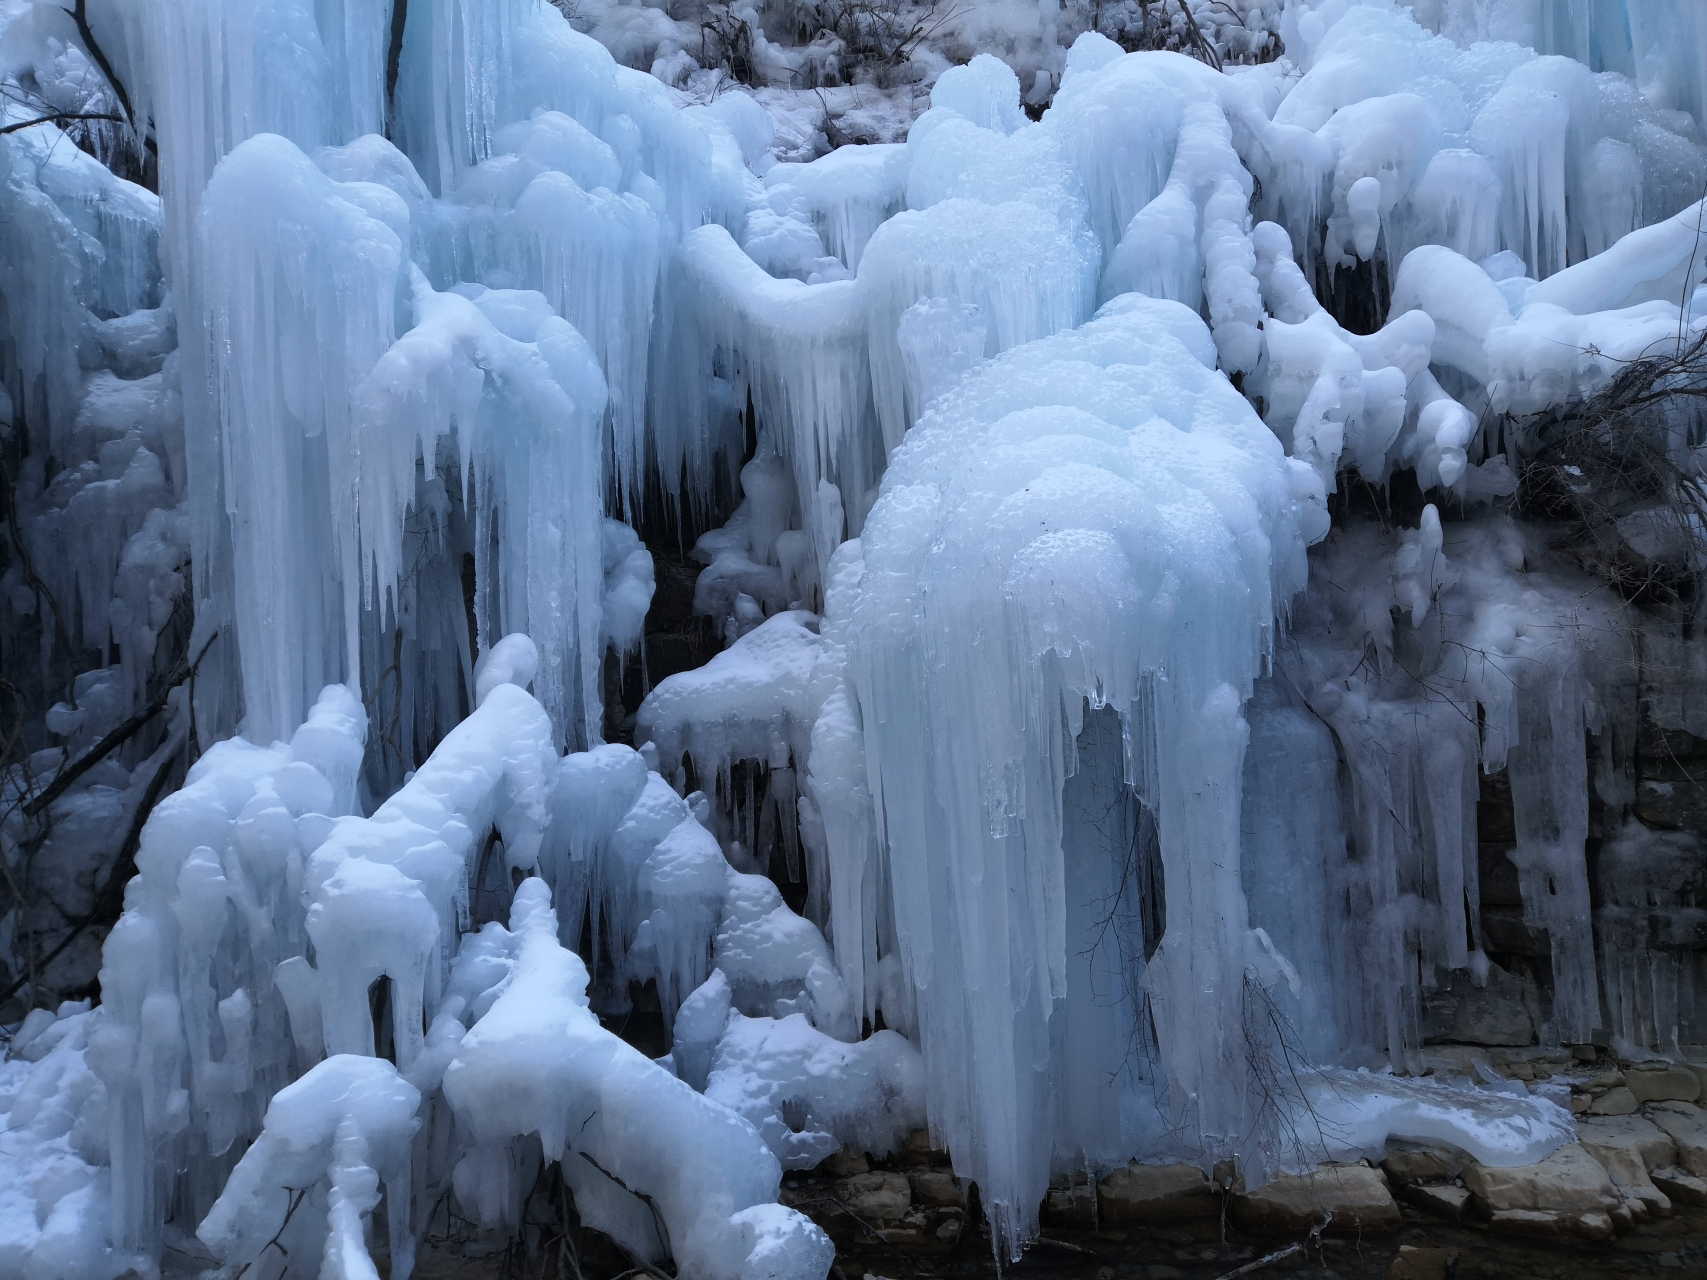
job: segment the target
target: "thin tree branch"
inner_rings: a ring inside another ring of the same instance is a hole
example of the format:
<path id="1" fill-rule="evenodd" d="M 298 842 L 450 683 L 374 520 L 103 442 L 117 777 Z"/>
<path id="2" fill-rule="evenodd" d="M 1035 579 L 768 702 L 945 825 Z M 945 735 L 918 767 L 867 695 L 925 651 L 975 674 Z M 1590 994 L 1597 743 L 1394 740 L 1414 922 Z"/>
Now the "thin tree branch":
<path id="1" fill-rule="evenodd" d="M 1179 6 L 1185 17 L 1194 45 L 1199 52 L 1200 59 L 1219 72 L 1224 70 L 1220 53 L 1206 37 L 1199 26 L 1187 0 L 1179 0 Z"/>
<path id="2" fill-rule="evenodd" d="M 69 788 L 78 778 L 138 731 L 165 707 L 173 690 L 193 676 L 200 662 L 218 634 L 217 630 L 208 640 L 193 662 L 175 672 L 153 701 L 112 730 L 75 761 L 60 771 L 43 791 L 23 805 L 22 812 L 29 817 L 35 817 Z"/>
<path id="3" fill-rule="evenodd" d="M 1295 1243 L 1283 1249 L 1272 1252 L 1224 1274 L 1219 1280 L 1231 1280 L 1251 1274 L 1260 1269 L 1304 1252 L 1303 1244 Z"/>
<path id="4" fill-rule="evenodd" d="M 143 828 L 164 791 L 178 747 L 183 744 L 179 743 L 166 756 L 150 780 L 134 814 L 118 859 L 89 912 L 73 926 L 70 932 L 38 963 L 32 964 L 31 971 L 18 977 L 0 996 L 0 1005 L 8 1000 L 27 983 L 33 981 L 32 974 L 42 972 L 89 927 L 110 911 L 115 899 L 122 904 L 123 889 L 135 869 L 135 860 Z"/>
<path id="5" fill-rule="evenodd" d="M 124 122 L 135 130 L 135 117 L 128 93 L 94 35 L 87 18 L 86 6 L 87 0 L 75 0 L 74 8 L 64 11 L 73 18 L 86 51 L 101 70 L 125 114 Z"/>
<path id="6" fill-rule="evenodd" d="M 108 121 L 127 124 L 131 122 L 125 117 L 106 113 L 54 112 L 37 118 L 0 127 L 0 135 L 6 135 L 45 123 L 57 123 L 63 121 Z"/>

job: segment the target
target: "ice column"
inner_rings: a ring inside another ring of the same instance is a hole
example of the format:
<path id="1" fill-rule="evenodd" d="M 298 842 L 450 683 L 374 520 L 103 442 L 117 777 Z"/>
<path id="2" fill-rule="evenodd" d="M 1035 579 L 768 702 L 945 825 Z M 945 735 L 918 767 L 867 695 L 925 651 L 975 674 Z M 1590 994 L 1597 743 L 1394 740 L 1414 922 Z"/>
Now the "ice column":
<path id="1" fill-rule="evenodd" d="M 1110 707 L 1122 718 L 1120 777 L 1157 816 L 1167 887 L 1167 933 L 1141 981 L 1154 1011 L 1167 1083 L 1162 1115 L 1122 1136 L 1135 1149 L 1162 1128 L 1186 1128 L 1197 1151 L 1231 1153 L 1246 1136 L 1242 1015 L 1246 980 L 1272 986 L 1286 967 L 1248 926 L 1239 875 L 1239 796 L 1246 728 L 1239 710 L 1266 651 L 1275 609 L 1303 580 L 1297 484 L 1305 474 L 1217 372 L 1210 333 L 1183 305 L 1125 295 L 1081 329 L 1014 349 L 978 368 L 934 405 L 894 461 L 865 534 L 848 650 L 885 837 L 903 962 L 916 994 L 933 1132 L 948 1143 L 963 1174 L 979 1181 L 1006 1248 L 1026 1238 L 1046 1183 L 1051 1149 L 1105 1150 L 1089 1109 L 1053 1133 L 1048 1076 L 1052 1011 L 1071 996 L 1065 861 L 1113 854 L 1109 842 L 1064 849 L 1063 790 L 1086 707 Z M 1119 1006 L 1080 1002 L 1089 1017 L 1116 1018 Z"/>

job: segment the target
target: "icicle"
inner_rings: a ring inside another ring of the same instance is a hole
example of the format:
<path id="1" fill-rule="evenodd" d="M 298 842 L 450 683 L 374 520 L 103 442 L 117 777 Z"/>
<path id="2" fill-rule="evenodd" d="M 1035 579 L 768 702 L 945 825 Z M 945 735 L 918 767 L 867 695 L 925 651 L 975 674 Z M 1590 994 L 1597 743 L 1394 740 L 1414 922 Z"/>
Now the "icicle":
<path id="1" fill-rule="evenodd" d="M 1213 344 L 1201 321 L 1176 303 L 1123 297 L 1084 329 L 1018 348 L 980 366 L 933 407 L 891 472 L 862 542 L 864 565 L 852 611 L 850 654 L 880 806 L 904 962 L 917 995 L 931 1124 L 983 1188 L 1005 1250 L 1017 1250 L 1048 1181 L 1048 1090 L 1029 1064 L 1048 1059 L 1050 1008 L 1068 994 L 1061 793 L 1083 701 L 1115 707 L 1127 726 L 1120 776 L 1160 811 L 1170 929 L 1147 975 L 1169 1082 L 1169 1126 L 1185 1123 L 1206 1152 L 1234 1145 L 1243 1131 L 1239 1026 L 1248 941 L 1238 870 L 1238 797 L 1244 728 L 1238 706 L 1265 653 L 1274 609 L 1297 586 L 1302 554 L 1286 461 L 1243 403 L 1211 369 Z M 1198 449 L 1240 459 L 1237 486 L 1217 489 L 1215 553 L 1200 532 L 1177 542 L 1141 492 L 1161 483 L 1182 502 L 1194 491 L 1186 458 Z M 1262 530 L 1275 559 L 1235 552 L 1234 528 Z M 1085 1150 L 1103 1149 L 1105 1135 L 1060 1135 Z M 1152 415 L 1165 404 L 1190 433 Z M 1154 549 L 1129 560 L 1126 544 Z"/>

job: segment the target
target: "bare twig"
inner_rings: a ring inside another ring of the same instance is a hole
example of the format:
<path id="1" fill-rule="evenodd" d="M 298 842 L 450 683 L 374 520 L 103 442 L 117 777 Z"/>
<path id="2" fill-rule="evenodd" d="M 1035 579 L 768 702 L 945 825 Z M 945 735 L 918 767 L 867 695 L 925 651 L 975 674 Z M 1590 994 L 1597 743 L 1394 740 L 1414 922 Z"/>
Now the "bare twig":
<path id="1" fill-rule="evenodd" d="M 1204 34 L 1198 24 L 1187 0 L 1178 0 L 1180 10 L 1184 14 L 1196 56 L 1219 72 L 1224 70 L 1220 53 Z"/>
<path id="2" fill-rule="evenodd" d="M 0 1004 L 9 999 L 25 985 L 34 983 L 34 974 L 43 971 L 89 927 L 111 913 L 114 906 L 122 902 L 123 890 L 135 868 L 135 860 L 144 826 L 164 791 L 176 753 L 176 749 L 167 753 L 150 781 L 135 811 L 120 853 L 106 882 L 97 894 L 91 909 L 43 959 L 32 963 L 30 971 L 18 977 L 0 996 Z"/>
<path id="3" fill-rule="evenodd" d="M 1564 408 L 1507 423 L 1508 438 L 1516 439 L 1524 455 L 1516 502 L 1520 511 L 1562 524 L 1565 549 L 1629 601 L 1646 606 L 1685 607 L 1693 594 L 1696 569 L 1688 552 L 1707 527 L 1707 489 L 1688 448 L 1698 441 L 1707 404 L 1707 332 L 1680 347 L 1621 362 L 1608 383 L 1597 392 Z M 1631 548 L 1619 525 L 1624 516 L 1643 513 L 1663 539 L 1658 557 Z"/>
<path id="4" fill-rule="evenodd" d="M 281 1243 L 282 1237 L 296 1211 L 306 1197 L 307 1188 L 297 1189 L 286 1188 L 294 1192 L 284 1218 L 277 1232 L 250 1262 L 243 1265 L 236 1274 L 233 1280 L 240 1280 L 253 1264 L 266 1254 L 267 1250 L 276 1247 L 288 1262 L 289 1252 Z"/>
<path id="5" fill-rule="evenodd" d="M 218 635 L 217 630 L 208 640 L 193 662 L 179 668 L 151 702 L 112 730 L 75 761 L 59 771 L 45 789 L 22 806 L 22 813 L 33 818 L 45 809 L 87 771 L 137 732 L 166 706 L 173 690 L 193 676 L 206 652 Z"/>
<path id="6" fill-rule="evenodd" d="M 42 124 L 79 121 L 106 121 L 129 124 L 128 120 L 124 117 L 106 113 L 70 112 L 53 112 L 28 121 L 18 122 L 0 127 L 0 135 L 6 135 Z"/>
<path id="7" fill-rule="evenodd" d="M 1263 1268 L 1288 1258 L 1296 1256 L 1304 1252 L 1304 1246 L 1298 1242 L 1279 1250 L 1275 1251 L 1254 1260 L 1220 1276 L 1216 1280 L 1233 1280 L 1253 1273 Z"/>
<path id="8" fill-rule="evenodd" d="M 639 1199 L 646 1204 L 651 1213 L 659 1239 L 669 1253 L 674 1253 L 666 1223 L 654 1200 L 647 1194 L 630 1187 L 619 1177 L 602 1166 L 590 1153 L 582 1150 L 579 1155 L 596 1170 L 625 1191 Z"/>
<path id="9" fill-rule="evenodd" d="M 1065 1241 L 1039 1234 L 1035 1243 L 1040 1246 L 1046 1246 L 1061 1251 L 1086 1256 L 1098 1256 L 1093 1250 Z"/>
<path id="10" fill-rule="evenodd" d="M 88 21 L 86 9 L 87 0 L 75 0 L 74 7 L 66 12 L 73 18 L 86 51 L 96 63 L 107 81 L 125 114 L 123 122 L 135 127 L 135 117 L 128 93 L 101 46 L 95 37 Z"/>

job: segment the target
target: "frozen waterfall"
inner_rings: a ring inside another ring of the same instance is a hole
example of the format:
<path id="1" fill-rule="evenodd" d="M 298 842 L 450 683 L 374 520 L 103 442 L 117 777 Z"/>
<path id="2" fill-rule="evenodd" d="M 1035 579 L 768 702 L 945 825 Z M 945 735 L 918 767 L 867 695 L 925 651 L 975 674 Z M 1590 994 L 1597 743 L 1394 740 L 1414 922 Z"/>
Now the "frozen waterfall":
<path id="1" fill-rule="evenodd" d="M 213 0 L 0 0 L 0 716 L 0 1036 L 0 1277 L 408 1278 L 422 1250 L 544 1250 L 541 1201 L 640 1271 L 706 1280 L 824 1280 L 840 1247 L 793 1177 L 940 1152 L 952 1196 L 905 1180 L 886 1237 L 1019 1259 L 1057 1197 L 1168 1165 L 1229 1205 L 1277 1180 L 1429 1143 L 1486 1172 L 1597 1150 L 1573 1118 L 1607 1093 L 1584 1063 L 1707 1074 L 1707 798 L 1685 764 L 1707 751 L 1707 655 L 1697 617 L 1707 559 L 1707 12 L 1680 0 L 1185 0 L 1163 30 L 1145 6 L 1026 0 L 939 15 L 928 0 L 892 0 L 922 35 L 880 57 L 816 4 L 595 0 Z M 1661 1192 L 1613 1169 L 1606 1207 L 1572 1208 L 1569 1231 L 1607 1236 Z"/>

